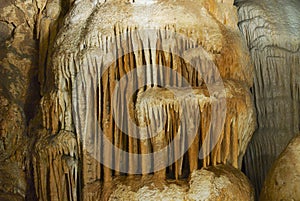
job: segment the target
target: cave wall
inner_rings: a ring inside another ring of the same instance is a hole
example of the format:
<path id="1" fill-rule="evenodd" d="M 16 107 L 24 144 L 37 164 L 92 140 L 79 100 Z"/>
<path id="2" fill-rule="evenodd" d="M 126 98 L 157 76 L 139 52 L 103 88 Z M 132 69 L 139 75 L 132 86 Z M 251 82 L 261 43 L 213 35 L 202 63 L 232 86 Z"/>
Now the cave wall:
<path id="1" fill-rule="evenodd" d="M 81 198 L 83 180 L 88 178 L 87 183 L 101 179 L 98 162 L 91 162 L 90 167 L 82 167 L 85 163 L 80 160 L 80 144 L 76 138 L 71 112 L 63 114 L 64 109 L 71 107 L 68 102 L 61 108 L 55 100 L 69 94 L 65 93 L 53 93 L 58 84 L 56 75 L 52 68 L 60 65 L 52 61 L 52 56 L 59 46 L 54 43 L 62 43 L 63 36 L 56 40 L 57 34 L 62 29 L 68 34 L 69 28 L 64 20 L 76 27 L 85 22 L 85 17 L 90 16 L 97 3 L 105 3 L 105 1 L 65 1 L 61 0 L 35 1 L 0 1 L 0 38 L 1 42 L 0 63 L 1 68 L 0 95 L 0 112 L 1 116 L 0 125 L 0 199 L 17 200 L 27 199 L 54 200 L 76 200 Z M 246 173 L 255 185 L 258 193 L 268 169 L 276 157 L 283 149 L 291 137 L 299 131 L 299 93 L 299 22 L 297 18 L 299 11 L 299 2 L 290 0 L 287 4 L 277 1 L 266 3 L 270 1 L 242 1 L 236 1 L 239 10 L 239 27 L 245 38 L 255 67 L 254 85 L 252 89 L 255 99 L 259 128 L 256 132 L 246 154 L 244 162 Z M 205 9 L 212 13 L 218 24 L 225 24 L 228 29 L 234 27 L 237 22 L 231 6 L 234 1 L 205 1 Z M 208 36 L 207 50 L 217 53 L 223 45 L 214 45 L 212 40 Z M 234 79 L 242 75 L 229 68 L 221 73 Z M 72 47 L 75 38 L 70 37 L 65 40 L 66 48 Z M 231 54 L 229 48 L 220 54 Z M 252 81 L 247 81 L 247 86 L 252 86 Z M 84 160 L 92 161 L 88 157 Z M 227 63 L 222 60 L 218 63 Z M 42 181 L 42 178 L 49 178 Z"/>
<path id="2" fill-rule="evenodd" d="M 19 200 L 25 197 L 27 190 L 27 174 L 29 159 L 28 155 L 29 145 L 29 137 L 27 132 L 29 120 L 35 115 L 35 106 L 39 101 L 39 88 L 37 80 L 38 70 L 38 45 L 35 39 L 35 23 L 36 25 L 35 14 L 38 8 L 30 1 L 0 1 L 0 44 L 1 48 L 0 55 L 0 70 L 1 74 L 0 87 L 0 181 L 0 200 Z"/>
<path id="3" fill-rule="evenodd" d="M 56 25 L 63 16 L 70 5 L 68 1 L 32 1 L 28 0 L 24 1 L 0 1 L 0 39 L 1 43 L 0 60 L 1 71 L 0 90 L 0 161 L 0 200 L 24 200 L 26 196 L 29 201 L 35 199 L 32 193 L 34 190 L 31 161 L 32 147 L 36 138 L 31 131 L 35 129 L 40 123 L 30 123 L 37 114 L 39 110 L 39 105 L 41 94 L 41 84 L 43 81 L 43 72 L 46 54 L 50 54 L 48 49 L 53 41 L 58 30 Z"/>
<path id="4" fill-rule="evenodd" d="M 269 169 L 274 161 L 287 145 L 294 136 L 299 133 L 300 127 L 300 57 L 299 49 L 300 47 L 300 14 L 300 2 L 291 0 L 283 2 L 279 1 L 245 1 L 241 0 L 236 2 L 239 14 L 239 27 L 246 41 L 255 67 L 253 92 L 258 119 L 258 127 L 248 148 L 244 161 L 245 171 L 256 187 L 256 193 L 258 196 Z"/>

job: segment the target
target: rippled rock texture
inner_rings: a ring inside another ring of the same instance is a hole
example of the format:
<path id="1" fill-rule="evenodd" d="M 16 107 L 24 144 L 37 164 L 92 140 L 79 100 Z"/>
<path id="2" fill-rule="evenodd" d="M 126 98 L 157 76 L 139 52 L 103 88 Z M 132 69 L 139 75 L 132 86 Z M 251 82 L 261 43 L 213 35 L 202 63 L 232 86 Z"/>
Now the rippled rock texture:
<path id="1" fill-rule="evenodd" d="M 257 195 L 258 195 L 268 171 L 272 164 L 288 143 L 300 130 L 300 51 L 299 53 L 300 45 L 300 2 L 296 0 L 280 1 L 237 0 L 236 3 L 238 7 L 239 19 L 239 27 L 245 38 L 254 64 L 254 85 L 252 90 L 255 98 L 255 106 L 257 111 L 258 121 L 258 129 L 255 133 L 247 151 L 245 159 L 245 168 L 246 174 L 256 186 Z"/>

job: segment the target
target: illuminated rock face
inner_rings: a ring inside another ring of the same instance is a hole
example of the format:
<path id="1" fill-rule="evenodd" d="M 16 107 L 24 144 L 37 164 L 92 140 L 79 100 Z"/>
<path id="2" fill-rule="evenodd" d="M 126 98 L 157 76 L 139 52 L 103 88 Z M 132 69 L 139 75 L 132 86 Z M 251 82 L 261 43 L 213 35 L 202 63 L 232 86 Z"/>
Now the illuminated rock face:
<path id="1" fill-rule="evenodd" d="M 112 201 L 117 200 L 174 200 L 197 201 L 209 201 L 222 200 L 227 201 L 234 200 L 241 201 L 245 200 L 254 201 L 254 192 L 246 176 L 238 170 L 229 166 L 219 165 L 215 167 L 204 168 L 200 170 L 196 170 L 192 172 L 189 181 L 177 181 L 171 180 L 167 181 L 160 178 L 156 178 L 155 176 L 148 176 L 144 177 L 136 176 L 132 178 L 124 178 L 122 177 L 114 179 L 111 184 L 103 187 L 105 194 L 102 194 L 101 200 L 108 200 Z"/>
<path id="2" fill-rule="evenodd" d="M 300 152 L 300 139 L 299 135 L 294 138 L 276 160 L 272 166 L 267 176 L 260 196 L 260 200 L 264 201 L 271 200 L 277 201 L 278 200 L 300 200 L 300 162 L 299 158 Z"/>
<path id="3" fill-rule="evenodd" d="M 114 176 L 140 174 L 145 178 L 157 169 L 154 176 L 164 181 L 171 179 L 183 180 L 202 167 L 224 163 L 240 168 L 244 152 L 255 127 L 253 105 L 250 90 L 254 96 L 259 128 L 254 135 L 244 161 L 245 171 L 255 185 L 258 193 L 268 169 L 288 142 L 299 130 L 299 15 L 299 0 L 281 1 L 237 0 L 239 19 L 232 0 L 199 0 L 195 1 L 141 0 L 8 0 L 0 2 L 0 159 L 0 200 L 67 200 L 97 200 L 101 195 L 100 191 Z M 237 23 L 247 43 L 254 66 L 254 74 L 248 54 L 249 50 L 243 44 L 243 40 L 237 27 Z M 152 155 L 155 151 L 161 155 Z M 100 161 L 111 168 L 106 168 Z M 33 109 L 37 104 L 39 110 Z M 108 140 L 104 146 L 104 139 Z"/>
<path id="4" fill-rule="evenodd" d="M 52 44 L 51 54 L 45 54 L 45 50 L 41 47 L 41 63 L 47 62 L 47 66 L 44 70 L 41 106 L 41 117 L 43 128 L 38 130 L 39 139 L 35 145 L 33 161 L 36 195 L 38 199 L 75 200 L 79 198 L 95 200 L 101 190 L 114 176 L 140 174 L 144 177 L 153 172 L 156 178 L 165 179 L 185 179 L 194 171 L 199 168 L 222 163 L 241 168 L 241 161 L 256 125 L 254 107 L 249 89 L 252 85 L 253 70 L 246 47 L 238 29 L 236 11 L 231 2 L 207 1 L 117 1 L 93 2 L 77 0 L 67 15 L 55 41 L 51 41 L 51 32 L 43 36 L 48 27 L 55 32 L 56 28 L 41 22 L 41 46 Z M 43 40 L 50 37 L 50 41 Z"/>

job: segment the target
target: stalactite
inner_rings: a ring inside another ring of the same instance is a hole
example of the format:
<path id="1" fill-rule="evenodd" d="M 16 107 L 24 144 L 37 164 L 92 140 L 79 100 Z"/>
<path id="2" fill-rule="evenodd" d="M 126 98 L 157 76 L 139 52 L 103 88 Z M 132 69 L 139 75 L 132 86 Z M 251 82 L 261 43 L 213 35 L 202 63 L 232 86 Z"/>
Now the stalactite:
<path id="1" fill-rule="evenodd" d="M 173 123 L 173 121 L 177 115 L 180 120 L 178 114 L 174 116 L 173 112 L 175 111 L 179 112 L 178 105 L 168 107 L 163 110 L 167 111 L 168 124 L 167 128 L 172 131 L 173 135 L 169 134 L 159 134 L 161 139 L 164 141 L 160 146 L 157 140 L 141 140 L 140 143 L 135 139 L 129 136 L 124 136 L 128 140 L 123 140 L 117 139 L 123 136 L 122 132 L 119 131 L 114 123 L 113 123 L 111 115 L 113 113 L 112 108 L 118 105 L 123 107 L 117 109 L 116 117 L 121 117 L 129 113 L 130 113 L 129 108 L 125 107 L 129 104 L 125 97 L 120 95 L 115 100 L 122 102 L 117 103 L 112 103 L 111 97 L 115 88 L 114 80 L 116 80 L 115 75 L 117 74 L 121 77 L 125 75 L 129 72 L 134 69 L 134 63 L 132 62 L 132 58 L 138 58 L 134 52 L 120 57 L 104 74 L 101 79 L 101 86 L 98 86 L 98 90 L 102 89 L 97 95 L 99 99 L 91 102 L 91 98 L 85 101 L 85 105 L 81 106 L 85 111 L 89 108 L 94 108 L 101 107 L 95 112 L 95 109 L 91 110 L 92 113 L 100 113 L 99 116 L 102 117 L 103 131 L 105 133 L 113 133 L 114 137 L 107 136 L 110 142 L 114 143 L 120 148 L 131 153 L 138 153 L 138 149 L 143 153 L 151 153 L 151 151 L 155 152 L 168 144 L 165 143 L 169 142 L 178 135 L 177 141 L 174 142 L 174 157 L 180 155 L 183 151 L 187 143 L 191 143 L 193 148 L 189 150 L 190 171 L 198 168 L 198 159 L 192 160 L 198 152 L 199 144 L 197 138 L 195 142 L 190 142 L 184 132 L 187 129 Z M 144 161 L 138 166 L 134 160 L 129 158 L 129 164 L 120 164 L 121 156 L 113 155 L 115 154 L 104 147 L 105 153 L 102 157 L 107 157 L 107 160 L 112 157 L 119 160 L 112 162 L 117 166 L 126 165 L 130 172 L 138 172 L 137 168 L 141 167 L 142 171 L 152 169 L 146 165 L 150 161 Z M 215 148 L 212 156 L 204 157 L 203 166 L 207 166 L 211 164 L 217 164 L 217 161 L 227 163 L 227 161 L 221 158 L 220 149 L 221 144 Z M 176 68 L 179 72 L 183 72 L 186 66 L 179 57 L 171 56 L 175 58 L 169 60 L 169 62 L 165 59 L 168 56 L 163 56 L 160 61 L 156 57 L 156 62 L 164 65 L 174 67 L 173 61 L 182 64 Z M 209 117 L 211 113 L 208 109 L 203 108 L 204 112 L 201 119 L 204 123 L 201 123 L 201 133 L 207 133 L 210 124 Z M 237 134 L 239 131 L 235 122 L 231 122 L 229 127 L 235 131 L 227 131 L 224 138 L 230 140 L 230 139 L 234 140 L 237 145 Z M 229 152 L 232 154 L 229 159 L 234 166 L 238 168 L 238 149 L 236 144 L 233 152 L 225 148 L 225 159 Z M 147 114 L 150 115 L 148 119 L 158 119 L 163 115 L 163 111 L 152 108 L 153 106 L 149 105 Z M 178 178 L 182 175 L 183 159 L 183 155 L 179 160 L 175 162 L 175 177 Z M 81 80 L 89 83 L 99 79 L 97 73 L 82 73 L 87 77 Z M 130 85 L 126 83 L 126 86 L 122 86 L 118 88 L 119 92 L 134 94 L 133 91 L 129 89 Z M 125 121 L 132 121 L 132 119 L 123 119 L 123 126 L 127 132 L 134 132 L 133 128 L 127 127 L 131 124 Z M 110 179 L 113 173 L 108 168 L 104 167 L 104 180 L 106 181 Z M 94 91 L 91 95 L 87 94 L 86 98 L 90 96 L 95 96 L 95 86 L 88 85 L 81 90 L 86 91 Z M 143 135 L 150 136 L 160 122 L 157 122 L 151 130 L 150 126 L 148 133 Z M 98 57 L 94 58 L 98 66 L 103 66 L 102 61 L 97 61 Z M 204 147 L 204 154 L 209 153 L 210 146 Z M 194 82 L 193 79 L 189 79 L 190 82 L 195 83 L 202 83 L 197 80 L 197 74 Z M 195 73 L 191 71 L 191 73 L 186 73 L 186 80 Z M 90 69 L 94 64 L 87 62 L 87 69 Z M 102 99 L 104 100 L 103 104 L 103 108 L 99 105 Z M 230 147 L 230 141 L 227 141 L 228 144 L 224 147 Z M 202 142 L 203 142 L 206 136 L 201 136 Z M 189 116 L 193 116 L 190 110 L 188 112 Z M 96 177 L 93 179 L 102 179 L 101 174 L 100 177 Z M 168 111 L 167 108 L 172 108 L 172 112 Z M 178 83 L 171 81 L 170 85 Z M 169 76 L 171 78 L 175 76 L 173 74 Z M 249 113 L 249 117 L 253 115 L 253 113 Z M 93 149 L 93 153 L 99 151 Z M 165 174 L 165 170 L 163 170 L 161 174 Z M 131 82 L 133 80 L 127 80 L 127 82 Z M 141 87 L 146 83 L 141 83 Z M 145 57 L 142 52 L 142 58 Z M 88 129 L 86 132 L 91 133 Z M 92 138 L 97 139 L 94 135 Z M 188 110 L 187 106 L 184 110 Z M 141 96 L 141 91 L 138 96 Z M 103 93 L 105 95 L 101 98 Z M 99 104 L 95 105 L 97 101 Z M 191 103 L 187 105 L 194 105 Z M 96 145 L 94 149 L 98 148 Z M 230 136 L 232 137 L 227 137 L 226 135 Z M 93 165 L 97 167 L 97 164 Z M 134 167 L 135 169 L 129 169 Z M 167 84 L 168 80 L 165 81 Z M 184 121 L 189 121 L 188 119 Z"/>
<path id="2" fill-rule="evenodd" d="M 65 131 L 61 131 L 61 132 L 54 136 L 44 137 L 36 146 L 36 152 L 33 157 L 33 165 L 35 180 L 35 185 L 41 187 L 36 189 L 36 193 L 39 200 L 48 200 L 49 197 L 53 198 L 60 200 L 77 200 L 78 196 L 77 189 L 79 185 L 78 171 L 78 162 L 77 143 L 73 133 Z"/>
<path id="3" fill-rule="evenodd" d="M 71 175 L 77 180 L 68 180 L 74 191 L 82 192 L 84 200 L 98 199 L 100 195 L 91 191 L 95 188 L 102 188 L 97 182 L 109 183 L 115 176 L 141 174 L 145 178 L 154 171 L 154 178 L 172 178 L 179 179 L 186 178 L 188 174 L 199 168 L 222 163 L 241 168 L 241 158 L 255 127 L 254 111 L 250 93 L 252 69 L 241 41 L 233 48 L 227 43 L 235 43 L 235 38 L 239 37 L 237 27 L 233 31 L 231 25 L 223 25 L 205 9 L 194 10 L 195 4 L 202 8 L 202 2 L 185 3 L 178 1 L 179 10 L 169 7 L 169 1 L 158 4 L 146 4 L 138 1 L 129 3 L 124 1 L 93 1 L 74 1 L 74 6 L 65 20 L 62 30 L 57 37 L 52 56 L 47 70 L 53 73 L 54 86 L 43 97 L 42 104 L 44 125 L 51 133 L 53 140 L 60 134 L 59 130 L 67 130 L 77 134 L 71 139 L 77 143 L 74 149 L 78 162 L 76 168 L 82 172 Z M 45 165 L 38 157 L 52 157 L 51 152 L 37 154 L 35 164 L 36 170 L 35 175 L 49 179 L 46 170 L 57 169 L 51 172 L 58 180 L 49 181 L 50 186 L 55 190 L 63 171 L 69 172 L 73 166 L 65 169 L 61 161 Z M 225 84 L 225 92 L 210 94 L 209 89 L 213 83 L 221 80 L 215 75 L 219 72 Z M 48 192 L 49 184 L 36 180 L 37 195 L 44 198 Z M 224 127 L 222 117 L 211 118 L 212 113 L 216 114 L 224 112 L 217 100 L 228 103 Z M 185 17 L 167 18 L 162 22 L 157 13 L 176 17 L 180 9 L 189 9 Z M 50 198 L 65 198 L 64 189 L 66 184 L 63 180 L 60 191 L 50 194 Z M 112 15 L 111 9 L 122 8 L 119 15 Z M 223 131 L 218 142 L 218 136 L 209 135 L 219 130 Z M 171 95 L 167 88 L 177 91 L 179 96 Z M 146 9 L 144 13 L 149 17 L 141 17 L 140 8 Z M 160 155 L 152 155 L 163 149 L 167 150 Z M 62 149 L 71 147 L 67 144 L 62 144 Z M 195 96 L 189 96 L 189 92 L 195 92 Z M 216 121 L 217 126 L 212 125 L 211 121 Z M 145 25 L 149 25 L 149 30 L 145 30 Z M 46 134 L 45 139 L 51 138 Z M 51 74 L 47 79 L 51 81 Z M 204 159 L 199 160 L 198 155 Z M 194 136 L 188 134 L 193 132 Z"/>
<path id="4" fill-rule="evenodd" d="M 130 121 L 134 121 L 134 111 L 129 111 L 128 105 L 133 103 L 128 103 L 127 93 L 132 94 L 134 92 L 129 82 L 134 82 L 138 84 L 137 88 L 144 86 L 149 81 L 153 84 L 153 77 L 148 77 L 142 74 L 134 74 L 139 72 L 139 68 L 143 69 L 142 67 L 134 66 L 138 63 L 147 65 L 148 63 L 149 68 L 155 69 L 154 63 L 159 64 L 167 67 L 167 70 L 160 70 L 156 71 L 157 77 L 161 79 L 161 83 L 168 85 L 180 86 L 184 85 L 183 79 L 187 80 L 194 86 L 203 82 L 194 70 L 179 57 L 168 52 L 154 53 L 150 44 L 149 51 L 145 50 L 143 52 L 135 51 L 132 52 L 131 45 L 130 41 L 124 45 L 117 42 L 116 45 L 122 45 L 119 50 L 129 51 L 130 53 L 119 57 L 102 75 L 100 85 L 98 82 L 100 74 L 94 73 L 87 73 L 85 69 L 90 69 L 94 66 L 104 66 L 101 59 L 94 55 L 86 53 L 83 58 L 92 56 L 91 60 L 95 60 L 95 64 L 87 62 L 82 63 L 88 66 L 85 68 L 81 67 L 85 77 L 80 81 L 90 83 L 81 90 L 88 91 L 92 89 L 96 89 L 100 90 L 97 96 L 100 99 L 93 102 L 86 100 L 82 105 L 78 104 L 82 109 L 78 108 L 78 119 L 80 119 L 80 115 L 90 110 L 101 114 L 102 119 L 101 126 L 106 136 L 111 143 L 116 143 L 116 146 L 130 153 L 140 153 L 138 152 L 147 153 L 155 152 L 165 146 L 176 137 L 171 134 L 158 134 L 163 141 L 151 140 L 143 140 L 139 141 L 133 137 L 124 135 L 117 127 L 122 126 L 123 132 L 132 133 L 136 132 L 131 127 Z M 182 155 L 175 163 L 175 177 L 179 179 L 182 174 L 183 157 L 182 152 L 188 142 L 193 144 L 189 157 L 191 171 L 198 168 L 198 159 L 191 159 L 198 153 L 199 143 L 196 141 L 191 143 L 187 138 L 185 131 L 185 124 L 173 123 L 167 126 L 169 130 L 178 135 L 174 143 L 174 156 L 169 156 L 168 158 Z M 127 161 L 118 153 L 110 153 L 109 148 L 104 146 L 103 157 L 107 157 L 106 162 L 111 158 L 117 159 L 114 163 L 115 167 L 126 166 L 131 173 L 138 173 L 139 168 L 143 170 L 151 170 L 151 165 L 155 165 L 155 158 L 153 162 L 147 161 L 141 164 L 136 164 L 137 161 L 133 158 L 129 158 L 128 164 L 120 164 L 120 161 Z M 227 159 L 236 167 L 238 167 L 239 156 L 243 154 L 238 154 L 238 146 L 237 136 L 241 129 L 238 130 L 235 122 L 229 122 L 230 125 L 234 124 L 234 127 L 230 126 L 230 130 L 235 130 L 226 133 L 231 137 L 225 137 L 225 139 L 233 139 L 228 142 L 228 148 L 232 143 L 235 149 L 227 151 L 233 154 Z M 219 162 L 223 161 L 227 164 L 227 161 L 221 159 L 221 154 L 216 153 L 221 149 L 218 146 L 212 156 L 206 157 L 203 162 L 203 166 L 208 166 L 212 164 L 217 164 L 217 157 Z M 211 112 L 207 109 L 203 109 L 204 111 L 202 118 L 204 126 L 201 133 L 206 133 L 210 127 L 209 115 Z M 148 110 L 149 119 L 156 119 L 163 115 L 163 111 L 152 108 L 153 106 L 149 105 L 149 112 Z M 116 103 L 112 100 L 116 86 L 115 80 L 120 79 L 125 79 L 128 83 L 117 88 L 118 92 L 115 98 Z M 112 118 L 113 108 L 119 105 L 115 116 L 119 118 L 124 117 L 118 120 L 122 125 L 117 125 Z M 172 122 L 177 117 L 180 123 L 180 117 L 164 108 L 167 111 L 168 121 Z M 106 181 L 110 179 L 113 173 L 104 166 L 104 180 Z M 151 137 L 153 132 L 160 122 L 156 122 L 152 129 L 148 130 L 144 135 Z M 174 75 L 173 68 L 178 72 L 187 72 L 182 73 L 185 77 Z M 79 120 L 76 124 L 85 125 L 87 130 L 90 125 Z M 174 106 L 169 106 L 172 110 L 179 112 L 178 104 Z M 204 154 L 209 153 L 210 147 L 208 142 Z M 194 60 L 195 64 L 200 64 L 201 56 Z M 135 35 L 131 36 L 129 31 L 124 37 L 132 38 L 137 36 Z M 100 102 L 103 98 L 103 108 L 98 104 L 97 106 L 95 102 Z M 129 72 L 133 72 L 133 76 L 125 77 Z M 140 57 L 146 59 L 147 55 L 153 59 L 141 60 Z M 209 75 L 206 81 L 212 78 L 213 74 Z M 253 111 L 247 114 L 253 118 Z M 147 41 L 147 39 L 137 39 L 135 40 Z M 92 96 L 92 94 L 85 94 L 86 97 Z M 178 52 L 178 50 L 174 49 L 170 52 Z M 86 118 L 92 120 L 87 113 Z M 116 55 L 122 55 L 124 52 L 120 52 Z M 125 117 L 129 114 L 131 117 L 127 119 Z M 165 169 L 160 174 L 165 175 Z M 206 136 L 202 136 L 202 143 Z M 148 85 L 144 90 L 150 89 Z M 192 71 L 186 71 L 189 67 Z M 189 117 L 192 113 L 188 111 Z M 140 80 L 134 81 L 137 77 Z M 125 136 L 126 140 L 119 140 L 124 138 Z M 233 106 L 236 110 L 240 109 Z M 158 108 L 162 107 L 160 103 Z M 184 108 L 185 111 L 190 108 Z M 84 132 L 91 133 L 88 130 Z M 149 167 L 146 163 L 151 164 Z M 83 113 L 79 111 L 83 109 Z M 251 103 L 251 100 L 246 103 Z M 188 104 L 193 106 L 193 103 Z M 96 179 L 103 179 L 101 178 L 93 178 Z M 86 83 L 81 84 L 85 86 Z M 77 96 L 81 96 L 79 93 Z M 190 121 L 187 119 L 184 121 Z"/>
<path id="5" fill-rule="evenodd" d="M 203 143 L 206 136 L 214 130 L 209 126 L 210 122 L 207 111 L 210 109 L 211 99 L 202 95 L 208 93 L 202 91 L 206 89 L 197 89 L 196 96 L 189 99 L 183 95 L 182 97 L 177 97 L 178 101 L 172 97 L 172 92 L 159 88 L 150 88 L 139 95 L 136 107 L 138 116 L 139 123 L 143 125 L 150 121 L 156 125 L 161 124 L 159 117 L 154 115 L 158 113 L 154 111 L 158 108 L 162 111 L 166 111 L 171 120 L 166 123 L 165 128 L 178 128 L 171 131 L 167 129 L 164 130 L 166 139 L 161 139 L 161 137 L 154 137 L 159 141 L 167 141 L 167 136 L 171 135 L 171 139 L 174 139 L 176 135 L 180 135 L 184 133 L 194 132 L 198 131 L 194 143 L 198 142 L 197 137 L 201 138 Z M 224 86 L 228 89 L 226 96 L 227 108 L 234 108 L 228 111 L 226 118 L 226 125 L 224 137 L 220 136 L 221 140 L 212 138 L 211 140 L 218 140 L 218 143 L 211 155 L 207 155 L 203 160 L 203 166 L 216 165 L 217 161 L 230 164 L 238 168 L 238 163 L 241 159 L 238 157 L 240 151 L 238 146 L 239 144 L 238 140 L 242 138 L 242 134 L 241 130 L 246 130 L 249 125 L 245 119 L 252 115 L 253 115 L 251 107 L 247 106 L 243 100 L 246 96 L 249 102 L 250 96 L 245 89 L 241 90 L 237 84 L 227 81 Z M 198 167 L 198 149 L 193 148 L 193 143 L 191 143 L 188 153 L 190 159 L 189 161 L 191 170 Z M 181 154 L 180 150 L 176 151 L 176 146 L 183 148 L 187 145 L 184 140 L 189 139 L 185 136 L 182 138 L 178 138 L 179 144 L 174 143 L 174 153 Z M 189 111 L 184 111 L 183 116 L 179 117 L 179 119 L 186 116 L 190 117 L 191 121 L 185 118 L 182 124 L 176 120 L 175 116 L 180 116 L 180 109 L 173 110 L 170 108 L 180 108 L 180 106 Z M 182 158 L 180 158 L 175 165 L 175 177 L 177 178 L 181 175 L 182 163 Z M 219 158 L 217 153 L 222 147 L 226 147 L 223 153 L 225 153 L 222 158 L 220 155 Z M 207 152 L 203 154 L 209 153 L 210 148 L 209 144 L 202 145 Z M 197 125 L 197 121 L 201 122 L 199 126 L 201 128 L 199 133 L 198 129 L 191 128 L 195 125 Z M 201 112 L 202 122 L 197 116 L 198 112 Z M 220 125 L 218 119 L 212 127 Z M 192 111 L 200 110 L 197 112 L 192 112 Z M 236 110 L 238 106 L 240 110 Z M 168 158 L 172 158 L 172 156 L 168 156 Z M 172 115 L 169 113 L 176 113 Z M 240 113 L 234 112 L 239 111 Z M 230 115 L 233 111 L 234 113 Z"/>

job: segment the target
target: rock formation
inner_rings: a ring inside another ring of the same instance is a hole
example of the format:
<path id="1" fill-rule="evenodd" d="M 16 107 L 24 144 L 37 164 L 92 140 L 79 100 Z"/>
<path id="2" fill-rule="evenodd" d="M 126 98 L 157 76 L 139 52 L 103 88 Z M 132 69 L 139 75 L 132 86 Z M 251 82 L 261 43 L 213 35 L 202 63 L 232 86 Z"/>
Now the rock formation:
<path id="1" fill-rule="evenodd" d="M 124 190 L 134 197 L 143 199 L 164 197 L 191 200 L 232 200 L 237 193 L 240 200 L 254 200 L 249 182 L 237 169 L 243 169 L 253 182 L 258 193 L 268 168 L 287 143 L 299 130 L 299 93 L 299 1 L 290 0 L 285 3 L 278 1 L 236 0 L 236 8 L 232 0 L 33 0 L 0 1 L 0 67 L 0 200 L 114 200 L 122 196 L 125 200 Z M 258 122 L 259 127 L 254 136 L 243 161 L 244 154 Z M 171 196 L 168 191 L 176 193 Z"/>
<path id="2" fill-rule="evenodd" d="M 238 170 L 229 166 L 219 165 L 215 167 L 211 167 L 193 171 L 188 181 L 173 181 L 171 180 L 167 181 L 160 178 L 155 178 L 155 176 L 150 176 L 144 177 L 136 176 L 132 178 L 124 178 L 122 177 L 114 179 L 112 183 L 105 186 L 101 199 L 113 201 L 122 200 L 130 200 L 134 201 L 139 200 L 175 200 L 198 201 L 217 201 L 215 200 L 230 201 L 232 200 L 241 201 L 247 200 L 254 201 L 254 192 L 246 176 Z"/>
<path id="3" fill-rule="evenodd" d="M 272 166 L 265 181 L 260 198 L 261 201 L 274 200 L 274 201 L 285 200 L 300 200 L 300 161 L 299 157 L 300 153 L 300 137 L 299 135 L 292 139 L 287 147 L 280 155 L 276 160 Z"/>
<path id="4" fill-rule="evenodd" d="M 43 13 L 46 5 L 51 2 L 22 0 L 10 1 L 0 1 L 0 44 L 1 48 L 0 55 L 0 70 L 1 74 L 0 87 L 0 185 L 0 200 L 22 200 L 26 197 L 30 200 L 35 199 L 31 196 L 33 189 L 33 182 L 31 164 L 32 145 L 36 138 L 29 125 L 30 120 L 36 115 L 37 109 L 40 99 L 38 76 L 43 77 L 40 73 L 38 62 L 39 58 L 39 44 L 37 38 L 43 34 L 36 33 L 44 30 L 39 25 L 42 18 L 46 18 Z M 41 124 L 37 121 L 33 128 Z M 40 49 L 47 50 L 41 46 Z M 55 2 L 59 7 L 59 2 Z"/>
<path id="5" fill-rule="evenodd" d="M 246 174 L 256 186 L 256 194 L 259 195 L 259 190 L 262 186 L 265 177 L 269 169 L 276 158 L 283 150 L 291 138 L 300 131 L 300 126 L 300 62 L 300 23 L 300 2 L 296 0 L 291 0 L 284 2 L 275 0 L 273 1 L 248 0 L 237 0 L 239 19 L 239 27 L 245 38 L 255 67 L 253 92 L 258 119 L 258 129 L 255 133 L 251 142 L 245 157 L 245 168 Z"/>
<path id="6" fill-rule="evenodd" d="M 28 142 L 27 123 L 34 114 L 34 107 L 39 101 L 37 79 L 37 44 L 34 38 L 35 17 L 36 7 L 29 1 L 0 1 L 0 71 L 1 75 L 0 84 L 0 193 L 0 200 L 18 200 L 25 197 L 27 189 L 27 178 L 26 174 L 28 159 L 27 150 Z"/>
<path id="7" fill-rule="evenodd" d="M 42 128 L 37 132 L 40 137 L 35 145 L 33 164 L 36 193 L 37 198 L 42 200 L 53 199 L 64 199 L 75 200 L 82 196 L 84 200 L 96 196 L 101 189 L 101 182 L 108 183 L 114 176 L 138 174 L 146 175 L 153 172 L 160 178 L 184 179 L 193 171 L 201 167 L 223 163 L 239 168 L 247 145 L 255 128 L 255 114 L 249 89 L 252 85 L 252 68 L 247 51 L 237 27 L 236 9 L 229 2 L 206 1 L 178 1 L 175 6 L 174 1 L 136 1 L 132 2 L 122 1 L 108 1 L 95 3 L 88 1 L 77 1 L 67 15 L 53 46 L 53 53 L 47 56 L 41 107 Z M 162 127 L 161 131 L 157 133 L 156 129 Z"/>

